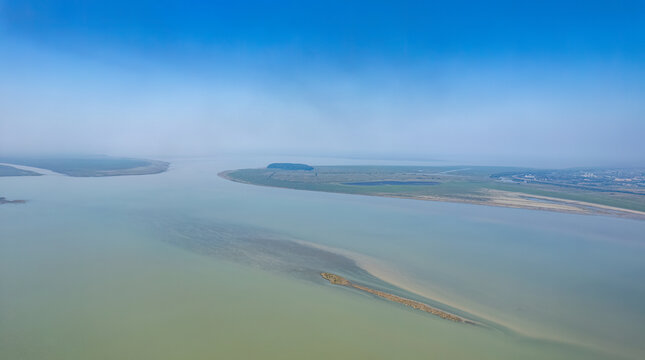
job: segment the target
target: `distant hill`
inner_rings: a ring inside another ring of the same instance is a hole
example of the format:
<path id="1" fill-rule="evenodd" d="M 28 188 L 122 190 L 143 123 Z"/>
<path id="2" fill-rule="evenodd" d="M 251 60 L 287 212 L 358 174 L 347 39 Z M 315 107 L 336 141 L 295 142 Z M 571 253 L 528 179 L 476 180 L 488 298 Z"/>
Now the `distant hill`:
<path id="1" fill-rule="evenodd" d="M 310 171 L 314 169 L 313 167 L 305 164 L 293 163 L 272 163 L 267 166 L 267 168 L 272 169 L 293 170 L 303 170 Z"/>

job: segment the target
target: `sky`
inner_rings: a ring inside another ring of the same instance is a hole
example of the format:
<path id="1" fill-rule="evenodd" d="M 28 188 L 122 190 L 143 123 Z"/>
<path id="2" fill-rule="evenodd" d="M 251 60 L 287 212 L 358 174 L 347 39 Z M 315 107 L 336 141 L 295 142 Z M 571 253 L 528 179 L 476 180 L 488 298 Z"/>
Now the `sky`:
<path id="1" fill-rule="evenodd" d="M 645 165 L 645 1 L 240 1 L 64 1 L 0 0 L 0 154 L 105 154 L 131 156 L 211 156 L 234 153 L 317 156 L 339 156 L 415 160 L 430 159 L 477 163 L 550 166 Z"/>

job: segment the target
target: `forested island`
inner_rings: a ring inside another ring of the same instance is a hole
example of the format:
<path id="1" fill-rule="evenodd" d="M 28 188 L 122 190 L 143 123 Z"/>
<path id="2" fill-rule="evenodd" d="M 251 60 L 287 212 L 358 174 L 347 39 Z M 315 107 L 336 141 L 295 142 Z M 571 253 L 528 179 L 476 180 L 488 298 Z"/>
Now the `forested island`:
<path id="1" fill-rule="evenodd" d="M 310 171 L 314 169 L 312 166 L 304 164 L 296 163 L 272 163 L 267 166 L 268 169 L 272 169 L 293 170 L 301 170 Z"/>

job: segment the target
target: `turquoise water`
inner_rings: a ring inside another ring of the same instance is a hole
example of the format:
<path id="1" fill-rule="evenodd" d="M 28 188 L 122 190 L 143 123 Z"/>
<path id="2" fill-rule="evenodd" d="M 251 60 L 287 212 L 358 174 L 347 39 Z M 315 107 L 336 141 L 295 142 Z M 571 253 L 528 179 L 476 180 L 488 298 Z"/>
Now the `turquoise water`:
<path id="1" fill-rule="evenodd" d="M 159 175 L 100 178 L 75 178 L 59 176 L 0 178 L 0 196 L 30 200 L 26 205 L 0 205 L 0 358 L 40 359 L 109 358 L 290 358 L 416 358 L 420 357 L 513 359 L 520 358 L 641 359 L 645 354 L 643 333 L 645 321 L 645 222 L 606 217 L 584 216 L 502 208 L 266 188 L 230 182 L 217 177 L 219 170 L 264 165 L 272 159 L 223 158 L 194 160 L 173 159 L 170 171 Z M 373 274 L 399 288 L 476 317 L 490 325 L 483 328 L 457 324 L 343 288 L 331 286 L 314 275 L 324 267 L 356 280 L 385 287 Z M 316 163 L 315 159 L 293 159 Z"/>

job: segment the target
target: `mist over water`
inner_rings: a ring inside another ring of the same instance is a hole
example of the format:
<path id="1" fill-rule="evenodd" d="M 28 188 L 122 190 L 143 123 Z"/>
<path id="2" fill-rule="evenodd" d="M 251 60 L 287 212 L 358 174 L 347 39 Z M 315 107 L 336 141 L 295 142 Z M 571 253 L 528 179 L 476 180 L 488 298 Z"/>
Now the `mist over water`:
<path id="1" fill-rule="evenodd" d="M 105 154 L 131 156 L 209 156 L 230 153 L 351 157 L 402 160 L 440 160 L 474 164 L 555 167 L 578 166 L 637 166 L 645 162 L 642 135 L 645 131 L 645 99 L 643 60 L 642 6 L 629 1 L 608 10 L 593 4 L 545 3 L 530 10 L 505 5 L 489 14 L 495 6 L 417 3 L 401 7 L 385 4 L 277 4 L 269 8 L 261 2 L 242 10 L 237 5 L 165 2 L 163 6 L 135 5 L 125 2 L 81 5 L 62 0 L 46 5 L 30 2 L 3 2 L 0 25 L 0 154 Z"/>

